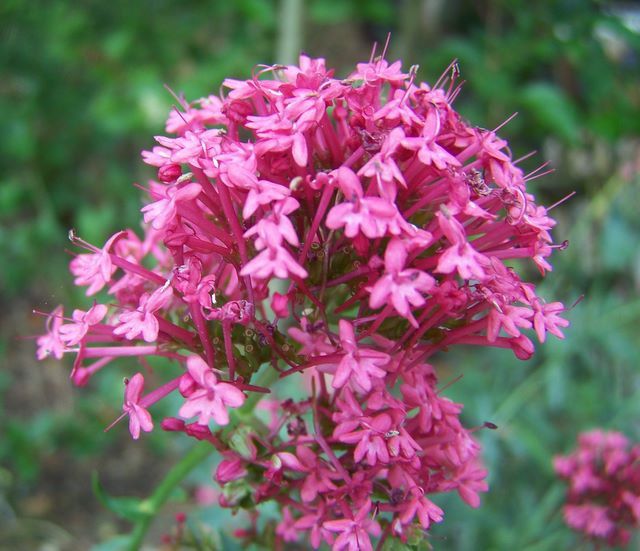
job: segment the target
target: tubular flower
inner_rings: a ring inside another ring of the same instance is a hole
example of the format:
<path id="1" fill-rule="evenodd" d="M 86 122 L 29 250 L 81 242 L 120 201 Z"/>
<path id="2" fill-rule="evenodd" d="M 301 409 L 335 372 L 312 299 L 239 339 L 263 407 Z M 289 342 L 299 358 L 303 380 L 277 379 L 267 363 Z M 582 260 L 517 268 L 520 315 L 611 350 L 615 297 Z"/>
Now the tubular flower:
<path id="1" fill-rule="evenodd" d="M 253 508 L 263 501 L 276 501 L 284 519 L 274 531 L 281 544 L 303 538 L 317 547 L 325 541 L 336 549 L 371 549 L 377 538 L 407 540 L 412 530 L 427 530 L 445 514 L 431 499 L 438 492 L 456 492 L 473 508 L 487 489 L 478 441 L 459 419 L 463 407 L 440 394 L 435 366 L 437 353 L 457 345 L 507 348 L 524 360 L 535 352 L 528 334 L 543 342 L 548 334 L 562 337 L 564 305 L 547 302 L 506 263 L 514 259 L 530 259 L 543 273 L 550 269 L 552 219 L 526 188 L 526 176 L 512 159 L 506 142 L 493 132 L 471 126 L 453 109 L 458 69 L 449 70 L 433 85 L 415 83 L 415 73 L 379 57 L 361 64 L 345 79 L 335 78 L 322 60 L 302 55 L 298 66 L 263 67 L 251 80 L 224 80 L 225 94 L 186 103 L 169 115 L 166 131 L 142 157 L 157 173 L 142 209 L 144 236 L 125 229 L 97 249 L 71 233 L 72 242 L 88 251 L 70 262 L 75 281 L 93 295 L 106 288 L 111 297 L 88 312 L 76 311 L 69 323 L 59 307 L 48 319 L 48 333 L 39 339 L 38 358 L 76 353 L 72 380 L 79 386 L 123 356 L 160 356 L 174 360 L 173 371 L 144 396 L 142 374 L 133 375 L 126 388 L 124 408 L 133 438 L 153 428 L 153 404 L 171 394 L 180 402 L 172 416 L 156 424 L 166 431 L 179 432 L 211 444 L 224 457 L 215 477 L 222 486 L 221 505 Z M 297 396 L 270 396 L 270 421 L 247 423 L 257 399 L 270 392 L 277 378 L 290 380 Z M 145 385 L 153 386 L 154 374 L 149 373 Z"/>

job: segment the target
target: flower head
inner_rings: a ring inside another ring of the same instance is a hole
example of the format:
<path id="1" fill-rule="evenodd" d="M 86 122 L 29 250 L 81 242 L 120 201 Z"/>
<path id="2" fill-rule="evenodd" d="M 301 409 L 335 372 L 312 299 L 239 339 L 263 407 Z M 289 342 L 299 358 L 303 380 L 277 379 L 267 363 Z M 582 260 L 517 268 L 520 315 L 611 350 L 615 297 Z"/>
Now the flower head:
<path id="1" fill-rule="evenodd" d="M 416 71 L 379 57 L 358 65 L 346 79 L 335 77 L 323 60 L 302 55 L 298 66 L 259 66 L 250 80 L 225 79 L 225 93 L 190 102 L 183 98 L 167 118 L 166 131 L 142 157 L 158 176 L 148 186 L 142 237 L 129 230 L 116 233 L 99 249 L 73 236 L 73 242 L 88 250 L 70 262 L 75 281 L 93 295 L 105 287 L 113 299 L 114 316 L 98 303 L 89 311 L 76 310 L 71 321 L 62 319 L 61 307 L 48 318 L 48 333 L 38 339 L 38 358 L 75 353 L 73 380 L 80 385 L 124 356 L 137 357 L 144 366 L 149 356 L 165 357 L 162 370 L 174 371 L 172 379 L 142 396 L 143 376 L 137 372 L 126 385 L 124 405 L 133 438 L 154 427 L 147 407 L 170 394 L 181 395 L 181 405 L 160 426 L 212 444 L 224 457 L 216 473 L 222 505 L 240 508 L 274 500 L 282 513 L 273 535 L 276 547 L 305 538 L 316 548 L 324 541 L 335 549 L 366 550 L 382 535 L 404 539 L 410 530 L 427 530 L 445 514 L 430 498 L 435 494 L 453 491 L 474 508 L 487 487 L 479 443 L 460 420 L 463 406 L 444 397 L 437 375 L 437 354 L 459 345 L 506 348 L 523 360 L 535 353 L 531 335 L 543 342 L 549 334 L 562 338 L 564 306 L 546 301 L 510 267 L 514 259 L 528 259 L 544 273 L 550 269 L 552 218 L 527 190 L 526 176 L 511 158 L 507 142 L 494 132 L 470 126 L 453 108 L 458 70 L 446 73 L 434 86 L 416 82 Z M 572 492 L 601 491 L 602 480 L 629 463 L 619 442 L 611 442 L 603 473 L 581 466 L 572 478 Z M 619 537 L 606 512 L 586 506 L 582 497 L 566 515 L 591 534 Z M 629 488 L 617 496 L 616 507 L 637 516 L 640 498 Z M 270 395 L 267 419 L 254 406 L 263 395 Z M 291 396 L 272 382 L 292 376 Z M 573 472 L 573 459 L 560 465 L 564 474 Z M 259 522 L 243 534 L 255 536 Z"/>

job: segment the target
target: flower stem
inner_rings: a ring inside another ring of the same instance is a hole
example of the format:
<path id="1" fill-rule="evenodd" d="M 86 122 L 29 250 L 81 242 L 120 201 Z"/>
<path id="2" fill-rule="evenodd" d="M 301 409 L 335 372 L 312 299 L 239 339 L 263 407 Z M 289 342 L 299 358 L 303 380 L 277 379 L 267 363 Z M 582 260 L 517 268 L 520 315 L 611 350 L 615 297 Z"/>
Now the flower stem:
<path id="1" fill-rule="evenodd" d="M 205 441 L 199 443 L 192 448 L 183 459 L 172 468 L 164 479 L 156 489 L 152 496 L 146 500 L 147 515 L 143 516 L 134 524 L 134 528 L 131 535 L 128 547 L 128 551 L 137 551 L 142 544 L 152 521 L 159 512 L 177 485 L 198 465 L 211 454 L 214 449 L 210 443 Z"/>

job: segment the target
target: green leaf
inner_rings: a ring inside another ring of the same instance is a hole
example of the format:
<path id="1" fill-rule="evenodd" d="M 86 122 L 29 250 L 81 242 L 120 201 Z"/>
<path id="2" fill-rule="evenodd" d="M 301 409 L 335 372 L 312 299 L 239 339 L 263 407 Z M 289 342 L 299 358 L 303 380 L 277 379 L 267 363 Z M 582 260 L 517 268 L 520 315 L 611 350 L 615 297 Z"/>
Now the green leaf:
<path id="1" fill-rule="evenodd" d="M 149 516 L 151 512 L 147 501 L 139 498 L 127 497 L 114 497 L 107 494 L 99 481 L 98 475 L 95 471 L 92 475 L 92 488 L 94 493 L 98 499 L 105 507 L 118 516 L 129 521 L 135 521 Z"/>
<path id="2" fill-rule="evenodd" d="M 579 142 L 580 134 L 580 127 L 577 114 L 574 106 L 561 89 L 554 85 L 547 83 L 534 83 L 524 88 L 522 102 L 541 126 L 566 141 L 572 144 Z"/>

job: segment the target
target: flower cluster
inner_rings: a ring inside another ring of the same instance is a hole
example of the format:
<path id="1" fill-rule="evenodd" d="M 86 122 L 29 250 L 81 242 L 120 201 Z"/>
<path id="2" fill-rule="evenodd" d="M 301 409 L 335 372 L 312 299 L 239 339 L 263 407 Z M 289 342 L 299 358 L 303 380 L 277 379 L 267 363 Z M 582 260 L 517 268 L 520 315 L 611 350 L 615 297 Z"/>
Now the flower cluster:
<path id="1" fill-rule="evenodd" d="M 640 443 L 630 447 L 628 439 L 622 433 L 594 430 L 580 435 L 578 439 L 578 450 L 567 456 L 559 456 L 554 459 L 554 467 L 557 474 L 569 484 L 567 499 L 564 509 L 564 517 L 567 524 L 573 529 L 584 534 L 595 542 L 602 543 L 613 546 L 624 546 L 629 542 L 632 529 L 637 529 L 640 525 Z"/>
<path id="2" fill-rule="evenodd" d="M 72 381 L 81 386 L 116 358 L 162 356 L 175 359 L 176 371 L 167 382 L 144 394 L 144 376 L 137 372 L 127 383 L 123 407 L 133 438 L 155 427 L 149 407 L 169 394 L 181 394 L 183 402 L 175 417 L 162 420 L 161 427 L 210 442 L 223 456 L 215 477 L 223 487 L 222 505 L 248 508 L 270 499 L 283 509 L 276 535 L 283 542 L 307 537 L 316 548 L 325 541 L 337 549 L 371 549 L 371 537 L 404 538 L 443 519 L 443 512 L 432 500 L 433 494 L 456 491 L 473 508 L 487 487 L 478 443 L 460 420 L 462 406 L 441 395 L 431 357 L 456 345 L 501 347 L 526 360 L 535 352 L 528 330 L 544 341 L 548 332 L 562 338 L 563 304 L 545 302 L 508 262 L 530 258 L 543 274 L 550 269 L 552 219 L 525 188 L 527 178 L 495 131 L 469 126 L 451 106 L 459 90 L 457 65 L 452 65 L 435 85 L 415 84 L 416 66 L 404 73 L 400 63 L 378 58 L 359 64 L 347 79 L 336 79 L 322 60 L 301 56 L 299 66 L 266 66 L 247 81 L 225 79 L 226 94 L 182 104 L 169 115 L 166 130 L 175 137 L 156 136 L 156 146 L 142 154 L 145 162 L 157 168 L 157 180 L 148 183 L 142 238 L 131 230 L 120 231 L 98 249 L 71 233 L 72 241 L 86 250 L 71 261 L 71 272 L 90 297 L 106 288 L 109 300 L 65 319 L 61 306 L 50 315 L 47 334 L 39 339 L 38 357 L 75 353 Z M 249 415 L 261 394 L 269 393 L 276 379 L 298 378 L 296 396 L 262 401 L 272 414 L 267 422 Z"/>

